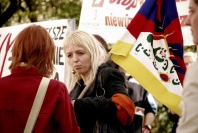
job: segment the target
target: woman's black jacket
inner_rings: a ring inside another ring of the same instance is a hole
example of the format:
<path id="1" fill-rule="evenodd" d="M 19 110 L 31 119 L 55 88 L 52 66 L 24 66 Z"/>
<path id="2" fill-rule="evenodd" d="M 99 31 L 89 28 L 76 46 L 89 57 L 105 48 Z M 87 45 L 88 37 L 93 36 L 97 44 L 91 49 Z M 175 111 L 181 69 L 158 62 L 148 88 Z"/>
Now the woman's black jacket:
<path id="1" fill-rule="evenodd" d="M 75 100 L 74 107 L 74 109 L 78 123 L 81 129 L 81 133 L 92 133 L 96 120 L 97 119 L 101 121 L 106 121 L 112 124 L 114 123 L 114 124 L 118 123 L 117 114 L 116 115 L 117 109 L 115 105 L 111 100 L 112 95 L 116 94 L 117 93 L 121 93 L 127 95 L 127 93 L 124 76 L 116 69 L 112 67 L 111 66 L 110 62 L 108 62 L 103 64 L 98 68 L 98 73 L 96 76 L 95 80 L 93 81 L 84 97 L 80 99 L 77 99 L 80 94 L 84 88 L 85 86 L 83 82 L 83 80 L 80 80 L 78 84 L 77 82 L 74 88 L 70 93 L 71 100 Z M 105 97 L 97 97 L 96 94 L 101 95 L 104 93 L 101 87 L 101 84 L 105 91 Z M 101 81 L 99 80 L 99 76 L 101 73 Z"/>

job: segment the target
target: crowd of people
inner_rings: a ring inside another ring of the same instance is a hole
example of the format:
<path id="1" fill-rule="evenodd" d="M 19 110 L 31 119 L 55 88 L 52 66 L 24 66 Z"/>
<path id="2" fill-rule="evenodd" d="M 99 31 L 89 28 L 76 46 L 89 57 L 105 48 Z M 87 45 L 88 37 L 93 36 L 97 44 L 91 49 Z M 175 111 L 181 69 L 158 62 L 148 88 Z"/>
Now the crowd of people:
<path id="1" fill-rule="evenodd" d="M 11 74 L 0 79 L 0 133 L 16 133 L 27 132 L 23 129 L 30 128 L 29 124 L 33 127 L 31 132 L 40 133 L 130 133 L 152 133 L 151 127 L 157 113 L 157 105 L 153 96 L 148 92 L 131 76 L 127 77 L 126 72 L 109 58 L 108 47 L 107 43 L 101 36 L 94 34 L 90 34 L 84 31 L 76 30 L 67 35 L 63 43 L 63 47 L 66 59 L 66 70 L 65 83 L 51 79 L 50 78 L 54 70 L 53 60 L 55 53 L 55 46 L 53 40 L 48 32 L 41 26 L 33 24 L 24 29 L 17 35 L 12 48 L 12 59 L 10 67 Z M 196 78 L 198 71 L 196 58 L 195 54 L 189 53 L 184 53 L 184 60 L 188 68 L 185 77 L 183 86 L 184 90 L 182 96 L 182 104 L 181 102 L 182 116 L 176 115 L 170 110 L 170 118 L 176 116 L 174 120 L 175 124 L 173 128 L 173 132 L 182 133 L 197 133 L 198 129 L 197 125 L 198 121 L 197 119 L 198 114 L 196 110 L 198 106 L 196 102 L 198 99 L 198 90 L 195 89 L 198 85 Z M 190 0 L 189 7 L 190 12 L 185 24 L 191 26 L 192 35 L 194 44 L 198 45 L 198 0 Z M 44 94 L 43 100 L 37 114 L 30 118 L 30 122 L 28 121 L 30 112 L 35 112 L 33 105 L 37 100 L 37 94 L 40 89 L 44 88 L 43 84 L 47 85 L 47 90 Z M 49 84 L 42 82 L 44 77 L 50 79 Z"/>

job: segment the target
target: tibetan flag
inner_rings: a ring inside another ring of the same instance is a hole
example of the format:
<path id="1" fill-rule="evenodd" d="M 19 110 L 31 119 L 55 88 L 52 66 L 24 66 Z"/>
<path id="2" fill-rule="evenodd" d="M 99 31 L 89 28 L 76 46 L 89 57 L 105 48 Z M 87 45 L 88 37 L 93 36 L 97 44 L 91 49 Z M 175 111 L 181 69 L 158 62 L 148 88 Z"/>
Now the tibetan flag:
<path id="1" fill-rule="evenodd" d="M 182 90 L 183 90 L 182 85 L 186 69 L 183 59 L 183 40 L 180 23 L 178 17 L 177 9 L 175 0 L 146 0 L 140 9 L 127 27 L 125 32 L 123 36 L 117 42 L 112 48 L 111 52 L 111 59 L 125 70 L 131 75 L 148 91 L 160 102 L 169 108 L 173 111 L 180 115 L 181 111 L 180 106 Z"/>

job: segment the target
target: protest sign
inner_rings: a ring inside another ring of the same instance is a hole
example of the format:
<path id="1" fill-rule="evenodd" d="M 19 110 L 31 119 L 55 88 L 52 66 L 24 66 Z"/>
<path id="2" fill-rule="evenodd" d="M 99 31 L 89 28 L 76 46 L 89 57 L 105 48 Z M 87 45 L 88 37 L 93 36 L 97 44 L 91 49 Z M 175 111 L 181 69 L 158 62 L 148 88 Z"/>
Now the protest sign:
<path id="1" fill-rule="evenodd" d="M 86 31 L 93 34 L 97 34 L 103 37 L 108 43 L 112 43 L 112 44 L 116 43 L 119 38 L 124 34 L 126 27 L 131 21 L 145 1 L 146 0 L 83 0 L 80 19 L 79 27 L 78 29 Z M 189 45 L 193 45 L 190 27 L 186 26 L 185 25 L 185 21 L 187 17 L 188 13 L 188 0 L 176 0 L 176 4 L 183 35 L 184 43 L 185 46 Z"/>
<path id="2" fill-rule="evenodd" d="M 32 24 L 37 24 L 43 26 L 49 33 L 53 39 L 55 43 L 56 49 L 55 53 L 55 57 L 53 61 L 56 69 L 52 77 L 50 78 L 55 79 L 64 82 L 64 76 L 65 68 L 64 64 L 65 60 L 65 57 L 63 49 L 63 41 L 67 34 L 75 29 L 75 20 L 73 19 L 63 19 L 59 20 L 55 20 L 39 22 L 34 23 L 30 23 L 13 26 L 0 28 L 0 78 L 6 76 L 10 74 L 9 66 L 11 62 L 11 51 L 14 40 L 18 33 L 24 28 Z"/>

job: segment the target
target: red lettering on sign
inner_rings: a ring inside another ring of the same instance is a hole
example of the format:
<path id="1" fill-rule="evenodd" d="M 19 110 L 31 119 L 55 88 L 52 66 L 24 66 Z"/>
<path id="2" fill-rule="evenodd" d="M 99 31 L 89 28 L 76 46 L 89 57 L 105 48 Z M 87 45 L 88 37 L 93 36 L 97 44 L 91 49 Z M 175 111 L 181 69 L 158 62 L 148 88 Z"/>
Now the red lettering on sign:
<path id="1" fill-rule="evenodd" d="M 104 0 L 93 0 L 92 7 L 102 7 L 104 3 Z"/>
<path id="2" fill-rule="evenodd" d="M 131 22 L 132 18 L 129 18 L 127 13 L 125 17 L 121 17 L 113 16 L 111 13 L 111 16 L 105 16 L 105 25 L 108 26 L 123 27 L 127 27 L 130 22 Z"/>
<path id="3" fill-rule="evenodd" d="M 3 58 L 3 62 L 1 66 L 0 73 L 0 79 L 2 76 L 3 70 L 5 63 L 5 62 L 8 52 L 14 41 L 14 39 L 11 43 L 11 38 L 12 34 L 10 33 L 8 33 L 4 39 L 1 45 L 0 50 L 0 54 L 2 50 L 4 43 L 6 45 L 5 54 Z"/>
<path id="4" fill-rule="evenodd" d="M 109 0 L 109 3 L 112 4 L 116 3 L 117 4 L 121 4 L 122 6 L 126 6 L 126 10 L 130 10 L 130 8 L 136 8 L 139 1 L 140 6 L 142 6 L 142 4 L 143 4 L 145 0 Z"/>

